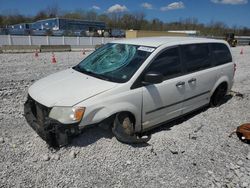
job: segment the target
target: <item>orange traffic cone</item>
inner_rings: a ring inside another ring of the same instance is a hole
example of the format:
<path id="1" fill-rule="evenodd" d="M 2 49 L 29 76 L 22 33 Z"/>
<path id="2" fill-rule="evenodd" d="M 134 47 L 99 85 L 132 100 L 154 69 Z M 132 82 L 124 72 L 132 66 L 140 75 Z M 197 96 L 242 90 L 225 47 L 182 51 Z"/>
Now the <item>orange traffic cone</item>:
<path id="1" fill-rule="evenodd" d="M 85 55 L 86 54 L 84 49 L 82 49 L 82 55 Z"/>
<path id="2" fill-rule="evenodd" d="M 36 48 L 35 55 L 36 59 L 38 56 L 38 52 Z"/>
<path id="3" fill-rule="evenodd" d="M 56 63 L 57 61 L 56 62 L 56 58 L 53 52 L 52 54 L 51 63 Z"/>
<path id="4" fill-rule="evenodd" d="M 240 54 L 243 55 L 243 48 L 241 48 Z"/>

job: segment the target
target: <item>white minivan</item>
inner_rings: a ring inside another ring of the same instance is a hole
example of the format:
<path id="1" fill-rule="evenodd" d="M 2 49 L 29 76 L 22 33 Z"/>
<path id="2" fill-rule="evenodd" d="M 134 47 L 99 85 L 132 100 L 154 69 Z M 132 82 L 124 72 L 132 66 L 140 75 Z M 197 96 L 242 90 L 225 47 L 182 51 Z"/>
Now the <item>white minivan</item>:
<path id="1" fill-rule="evenodd" d="M 141 137 L 142 133 L 157 126 L 191 112 L 206 105 L 219 106 L 224 97 L 232 87 L 235 69 L 229 45 L 225 41 L 201 38 L 181 37 L 150 37 L 145 38 L 127 39 L 111 42 L 99 48 L 75 66 L 66 70 L 53 74 L 34 83 L 28 90 L 28 98 L 24 106 L 25 118 L 30 125 L 50 146 L 62 146 L 68 144 L 70 138 L 88 126 L 98 125 L 102 127 L 111 127 L 113 133 L 118 140 L 127 143 L 147 142 L 151 136 Z"/>

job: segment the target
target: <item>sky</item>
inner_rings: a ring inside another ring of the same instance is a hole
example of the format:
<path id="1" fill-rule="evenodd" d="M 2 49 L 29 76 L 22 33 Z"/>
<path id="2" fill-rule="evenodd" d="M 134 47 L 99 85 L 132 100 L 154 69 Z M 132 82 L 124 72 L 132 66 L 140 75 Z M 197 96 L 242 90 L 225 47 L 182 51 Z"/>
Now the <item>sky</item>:
<path id="1" fill-rule="evenodd" d="M 180 19 L 193 18 L 197 18 L 200 23 L 209 23 L 212 21 L 220 21 L 226 23 L 229 27 L 237 26 L 250 27 L 250 4 L 249 0 L 174 0 L 0 0 L 0 14 L 9 14 L 18 12 L 19 13 L 27 16 L 34 15 L 40 10 L 45 9 L 49 6 L 56 6 L 63 11 L 73 11 L 78 9 L 89 10 L 93 10 L 99 13 L 106 13 L 119 12 L 126 13 L 141 12 L 145 13 L 147 19 L 157 18 L 165 22 L 179 21 Z"/>

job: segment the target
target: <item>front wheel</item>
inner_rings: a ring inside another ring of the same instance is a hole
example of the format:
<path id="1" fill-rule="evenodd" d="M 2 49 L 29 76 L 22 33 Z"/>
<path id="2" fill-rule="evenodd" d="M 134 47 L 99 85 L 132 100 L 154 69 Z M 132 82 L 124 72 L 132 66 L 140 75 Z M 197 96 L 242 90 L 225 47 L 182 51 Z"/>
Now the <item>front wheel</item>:
<path id="1" fill-rule="evenodd" d="M 210 100 L 210 104 L 212 107 L 216 107 L 220 106 L 223 102 L 227 92 L 227 84 L 222 84 L 220 85 L 219 85 L 213 94 Z"/>
<path id="2" fill-rule="evenodd" d="M 152 137 L 148 136 L 145 138 L 139 137 L 135 134 L 134 129 L 134 123 L 130 115 L 126 113 L 119 113 L 121 114 L 117 114 L 115 118 L 114 123 L 112 130 L 113 133 L 118 141 L 129 144 L 142 143 L 144 143 L 150 140 L 150 138 Z"/>

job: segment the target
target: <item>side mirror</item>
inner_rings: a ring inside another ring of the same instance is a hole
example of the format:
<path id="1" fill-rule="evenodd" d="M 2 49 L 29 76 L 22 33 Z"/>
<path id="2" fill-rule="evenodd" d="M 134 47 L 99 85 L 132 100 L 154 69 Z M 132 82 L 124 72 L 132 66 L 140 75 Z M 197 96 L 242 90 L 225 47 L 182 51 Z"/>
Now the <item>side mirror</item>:
<path id="1" fill-rule="evenodd" d="M 150 72 L 152 71 L 148 72 L 144 75 L 143 82 L 143 84 L 147 85 L 152 84 L 157 84 L 163 82 L 163 75 L 161 73 L 157 72 Z"/>

